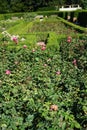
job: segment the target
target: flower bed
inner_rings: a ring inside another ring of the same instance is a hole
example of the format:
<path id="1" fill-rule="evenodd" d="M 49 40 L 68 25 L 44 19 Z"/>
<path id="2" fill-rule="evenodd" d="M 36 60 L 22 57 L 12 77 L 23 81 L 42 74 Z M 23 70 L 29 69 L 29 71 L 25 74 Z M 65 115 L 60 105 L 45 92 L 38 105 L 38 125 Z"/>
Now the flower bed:
<path id="1" fill-rule="evenodd" d="M 73 38 L 69 36 L 67 39 L 61 40 L 60 44 L 54 48 L 50 48 L 46 46 L 41 45 L 37 45 L 33 46 L 34 48 L 24 44 L 22 44 L 19 47 L 20 41 L 12 39 L 12 41 L 8 40 L 9 45 L 4 43 L 3 40 L 0 44 L 0 101 L 0 128 L 7 130 L 28 130 L 26 129 L 35 130 L 51 130 L 55 129 L 60 130 L 77 130 L 81 129 L 82 130 L 87 128 L 87 99 L 87 50 L 87 37 Z M 13 48 L 9 48 L 10 42 L 13 44 Z"/>

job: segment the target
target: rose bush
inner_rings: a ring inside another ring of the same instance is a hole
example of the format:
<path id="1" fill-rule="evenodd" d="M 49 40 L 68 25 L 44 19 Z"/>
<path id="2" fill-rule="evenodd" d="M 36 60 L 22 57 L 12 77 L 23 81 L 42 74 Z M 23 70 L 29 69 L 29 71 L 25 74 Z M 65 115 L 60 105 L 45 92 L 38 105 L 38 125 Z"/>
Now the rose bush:
<path id="1" fill-rule="evenodd" d="M 13 43 L 14 49 L 8 48 L 8 45 L 0 44 L 0 101 L 0 129 L 9 130 L 28 130 L 26 129 L 35 130 L 66 130 L 82 130 L 87 128 L 87 102 L 86 104 L 87 98 L 87 51 L 86 53 L 87 45 L 87 37 L 82 37 L 78 39 L 76 38 L 72 38 L 71 42 L 68 43 L 66 38 L 60 44 L 60 51 L 58 44 L 58 49 L 56 48 L 54 49 L 50 48 L 41 49 L 41 47 L 37 46 L 32 50 L 27 46 L 23 46 L 19 48 L 15 48 L 19 45 Z"/>

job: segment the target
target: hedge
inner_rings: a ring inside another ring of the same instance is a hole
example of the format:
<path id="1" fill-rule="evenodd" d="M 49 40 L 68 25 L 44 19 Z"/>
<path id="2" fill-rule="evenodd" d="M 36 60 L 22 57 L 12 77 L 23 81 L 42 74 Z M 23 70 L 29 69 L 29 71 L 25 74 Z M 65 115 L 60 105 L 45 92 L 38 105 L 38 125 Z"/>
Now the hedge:
<path id="1" fill-rule="evenodd" d="M 71 11 L 70 12 L 66 11 L 60 11 L 62 12 L 58 11 L 54 11 L 50 10 L 51 11 L 43 11 L 31 12 L 21 13 L 23 12 L 19 13 L 14 13 L 4 14 L 0 14 L 0 20 L 3 19 L 7 19 L 15 16 L 16 17 L 23 17 L 24 15 L 29 13 L 30 14 L 34 14 L 41 15 L 45 16 L 56 15 L 65 19 L 67 19 L 67 15 L 68 16 L 72 17 L 70 19 L 71 22 L 73 22 L 73 18 L 76 17 L 77 19 L 78 24 L 81 26 L 86 27 L 87 25 L 87 18 L 86 20 L 87 14 L 87 10 L 83 10 Z"/>
<path id="2" fill-rule="evenodd" d="M 58 19 L 62 20 L 60 21 L 66 24 L 68 26 L 72 27 L 76 30 L 81 33 L 87 33 L 87 29 L 83 27 L 77 25 L 73 23 L 67 21 L 62 18 L 58 17 Z"/>
<path id="3" fill-rule="evenodd" d="M 19 17 L 19 18 L 23 16 L 25 13 L 11 13 L 7 14 L 0 14 L 0 20 L 11 19 L 9 18 L 15 17 Z"/>
<path id="4" fill-rule="evenodd" d="M 78 19 L 77 20 L 77 23 L 75 23 L 81 25 L 79 26 L 87 27 L 87 18 L 86 20 L 87 14 L 87 10 L 79 10 L 75 11 L 71 11 L 71 12 L 66 11 L 58 12 L 58 16 L 63 18 L 66 19 L 67 19 L 67 16 L 70 16 L 70 22 L 74 22 L 73 19 L 74 18 Z"/>

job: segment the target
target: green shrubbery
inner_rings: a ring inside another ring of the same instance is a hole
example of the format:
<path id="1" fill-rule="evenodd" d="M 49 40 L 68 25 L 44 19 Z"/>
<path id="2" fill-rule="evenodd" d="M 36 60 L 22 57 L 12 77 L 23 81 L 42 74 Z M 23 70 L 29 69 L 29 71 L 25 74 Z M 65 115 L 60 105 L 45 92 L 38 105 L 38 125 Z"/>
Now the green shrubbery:
<path id="1" fill-rule="evenodd" d="M 50 17 L 52 18 L 43 21 L 37 20 L 33 22 L 28 22 L 27 20 L 23 20 L 15 25 L 17 21 L 16 21 L 10 25 L 6 20 L 7 26 L 5 22 L 5 26 L 11 34 L 6 31 L 2 31 L 0 42 L 0 102 L 0 129 L 3 130 L 29 130 L 27 129 L 34 130 L 85 130 L 87 127 L 87 102 L 86 104 L 87 96 L 87 40 L 87 36 L 76 35 L 77 33 L 70 29 L 67 30 L 63 24 L 57 19 Z M 69 31 L 76 33 L 71 37 L 66 38 L 67 35 L 71 33 Z M 3 22 L 0 22 L 1 28 L 2 29 Z M 10 27 L 12 24 L 13 28 Z M 53 25 L 55 21 L 55 26 Z M 60 27 L 63 26 L 63 28 Z"/>
<path id="2" fill-rule="evenodd" d="M 23 15 L 23 13 L 10 13 L 8 14 L 0 14 L 0 20 L 4 20 L 9 19 L 13 17 L 22 17 Z"/>
<path id="3" fill-rule="evenodd" d="M 50 7 L 46 7 L 38 8 L 37 12 L 38 11 L 53 11 L 54 10 L 55 12 L 56 8 L 55 6 L 48 6 Z"/>
<path id="4" fill-rule="evenodd" d="M 87 61 L 86 54 L 87 56 L 86 50 L 87 46 L 86 43 L 86 39 L 87 41 L 86 37 L 80 37 L 80 39 L 72 39 L 72 42 L 68 44 L 68 45 L 63 42 L 62 43 L 60 48 L 62 57 L 61 57 L 63 62 L 62 67 L 63 67 L 62 72 L 63 70 L 62 80 L 63 82 L 62 83 L 63 85 L 66 84 L 64 88 L 62 89 L 66 91 L 66 92 L 71 91 L 73 94 L 73 91 L 74 89 L 77 94 L 74 94 L 73 96 L 74 101 L 73 104 L 73 113 L 75 114 L 75 118 L 79 121 L 81 122 L 79 123 L 83 125 L 85 122 L 86 124 L 87 116 L 86 110 L 87 105 L 86 103 L 87 97 L 86 95 L 87 91 L 87 81 L 86 83 L 87 77 Z M 75 68 L 72 68 L 71 63 L 72 62 Z M 74 87 L 69 87 L 72 86 Z"/>
<path id="5" fill-rule="evenodd" d="M 87 128 L 86 124 L 87 118 L 87 102 L 86 104 L 87 96 L 87 51 L 86 53 L 87 47 L 87 37 L 73 38 L 69 37 L 61 40 L 60 45 L 58 44 L 55 48 L 52 44 L 52 48 L 40 46 L 36 46 L 30 47 L 28 45 L 24 46 L 23 43 L 20 47 L 20 42 L 16 43 L 16 39 L 12 40 L 13 47 L 12 49 L 7 47 L 9 45 L 4 43 L 6 42 L 1 42 L 0 47 L 0 89 L 1 87 L 0 94 L 0 128 L 7 130 L 24 130 L 28 129 L 33 130 L 46 130 L 44 129 L 51 130 L 74 130 L 79 129 L 84 130 Z M 51 43 L 50 38 L 48 41 Z M 52 35 L 54 34 L 49 34 Z M 10 40 L 9 43 L 10 45 Z"/>
<path id="6" fill-rule="evenodd" d="M 28 13 L 30 12 L 22 13 L 16 13 L 4 14 L 0 14 L 0 20 L 4 19 L 3 20 L 14 18 L 14 17 L 23 18 L 26 20 L 28 21 L 26 22 L 28 22 L 35 18 L 35 16 L 39 15 L 48 16 L 48 17 L 51 16 L 55 15 L 57 17 L 58 16 L 63 18 L 64 19 L 68 20 L 67 17 L 70 16 L 70 20 L 69 21 L 74 23 L 73 19 L 76 18 L 76 23 L 75 24 L 85 27 L 87 26 L 87 20 L 85 19 L 87 15 L 87 11 L 85 10 L 76 10 L 78 11 L 73 11 L 69 12 L 65 11 L 67 12 L 53 11 L 42 11 L 34 12 Z M 73 27 L 73 26 L 71 23 L 72 27 Z M 85 28 L 82 29 L 85 30 Z M 80 26 L 79 29 L 80 31 Z"/>
<path id="7" fill-rule="evenodd" d="M 71 12 L 68 11 L 58 12 L 58 16 L 63 18 L 64 19 L 68 20 L 67 17 L 70 16 L 70 17 L 69 21 L 74 23 L 83 27 L 86 27 L 87 25 L 87 18 L 86 20 L 87 14 L 87 10 L 78 10 L 76 11 L 69 11 Z M 76 18 L 76 22 L 72 19 Z"/>
<path id="8" fill-rule="evenodd" d="M 61 22 L 62 22 L 68 27 L 70 27 L 76 30 L 80 33 L 87 33 L 87 28 L 82 27 L 72 23 L 67 21 L 62 18 L 58 17 L 59 20 L 60 18 Z"/>
<path id="9" fill-rule="evenodd" d="M 87 14 L 87 10 L 82 10 L 84 11 L 80 11 L 78 14 L 78 18 L 77 16 L 79 23 L 80 21 L 80 25 L 84 27 L 87 27 L 87 18 L 86 20 Z"/>

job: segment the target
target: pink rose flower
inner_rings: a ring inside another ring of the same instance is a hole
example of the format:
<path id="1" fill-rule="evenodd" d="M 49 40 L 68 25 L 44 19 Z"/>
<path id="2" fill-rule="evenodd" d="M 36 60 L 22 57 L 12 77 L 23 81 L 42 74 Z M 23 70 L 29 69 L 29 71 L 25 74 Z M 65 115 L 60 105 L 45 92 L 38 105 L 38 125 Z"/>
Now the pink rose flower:
<path id="1" fill-rule="evenodd" d="M 23 48 L 27 48 L 27 45 L 23 45 Z"/>
<path id="2" fill-rule="evenodd" d="M 72 40 L 72 37 L 70 36 L 68 36 L 67 41 L 69 44 Z"/>
<path id="3" fill-rule="evenodd" d="M 59 75 L 62 73 L 59 71 L 57 71 L 56 74 Z"/>
<path id="4" fill-rule="evenodd" d="M 42 45 L 41 50 L 45 51 L 43 50 L 46 50 L 46 48 L 47 47 L 43 46 Z"/>
<path id="5" fill-rule="evenodd" d="M 35 49 L 33 49 L 32 52 L 35 52 Z"/>
<path id="6" fill-rule="evenodd" d="M 15 36 L 14 36 L 10 39 L 13 41 L 17 44 L 18 42 L 18 38 Z"/>
<path id="7" fill-rule="evenodd" d="M 17 44 L 18 43 L 18 39 L 15 37 L 14 36 L 13 41 Z"/>
<path id="8" fill-rule="evenodd" d="M 11 73 L 11 71 L 10 70 L 6 70 L 5 74 L 8 75 L 12 74 Z"/>
<path id="9" fill-rule="evenodd" d="M 67 42 L 70 43 L 71 41 L 71 39 L 67 39 Z"/>
<path id="10" fill-rule="evenodd" d="M 38 42 L 37 45 L 40 46 L 45 46 L 47 45 L 43 42 Z"/>
<path id="11" fill-rule="evenodd" d="M 73 63 L 76 67 L 77 65 L 77 60 L 75 59 L 74 58 Z"/>
<path id="12" fill-rule="evenodd" d="M 46 65 L 48 64 L 44 64 L 44 67 L 48 66 Z"/>

